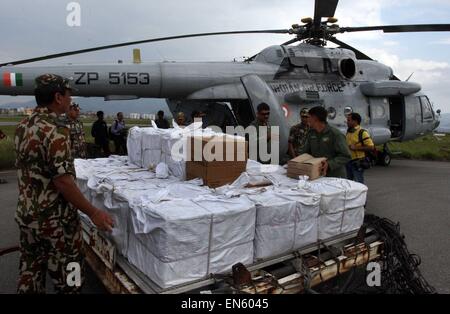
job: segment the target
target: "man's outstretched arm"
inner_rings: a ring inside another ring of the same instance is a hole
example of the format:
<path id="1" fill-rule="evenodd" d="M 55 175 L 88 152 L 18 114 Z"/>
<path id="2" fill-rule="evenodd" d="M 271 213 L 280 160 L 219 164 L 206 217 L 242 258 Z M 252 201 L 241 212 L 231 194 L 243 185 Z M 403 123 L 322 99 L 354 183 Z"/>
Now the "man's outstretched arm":
<path id="1" fill-rule="evenodd" d="M 53 178 L 52 180 L 58 190 L 68 202 L 72 204 L 76 208 L 80 210 L 84 213 L 89 216 L 92 221 L 100 230 L 107 231 L 111 231 L 114 226 L 114 222 L 112 218 L 108 213 L 93 206 L 84 196 L 81 192 L 73 179 L 72 175 L 68 174 L 64 174 Z"/>

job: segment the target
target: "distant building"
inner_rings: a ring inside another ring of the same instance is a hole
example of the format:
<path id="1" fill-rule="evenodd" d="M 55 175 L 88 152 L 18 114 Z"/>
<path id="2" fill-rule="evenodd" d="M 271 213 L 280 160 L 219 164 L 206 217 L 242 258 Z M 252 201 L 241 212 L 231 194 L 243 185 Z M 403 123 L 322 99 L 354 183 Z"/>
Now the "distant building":
<path id="1" fill-rule="evenodd" d="M 130 113 L 129 116 L 130 119 L 141 119 L 141 114 L 139 113 Z"/>
<path id="2" fill-rule="evenodd" d="M 156 118 L 155 114 L 142 114 L 141 117 L 142 119 L 149 120 L 154 120 Z"/>

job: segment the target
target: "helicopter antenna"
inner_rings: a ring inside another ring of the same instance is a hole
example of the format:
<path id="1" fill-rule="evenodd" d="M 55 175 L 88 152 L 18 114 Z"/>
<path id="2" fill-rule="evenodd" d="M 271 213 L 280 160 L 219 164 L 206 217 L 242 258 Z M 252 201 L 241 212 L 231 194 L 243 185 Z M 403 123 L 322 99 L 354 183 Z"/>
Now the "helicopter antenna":
<path id="1" fill-rule="evenodd" d="M 410 76 L 406 79 L 406 82 L 408 82 L 411 78 L 413 76 L 414 72 L 412 72 Z"/>

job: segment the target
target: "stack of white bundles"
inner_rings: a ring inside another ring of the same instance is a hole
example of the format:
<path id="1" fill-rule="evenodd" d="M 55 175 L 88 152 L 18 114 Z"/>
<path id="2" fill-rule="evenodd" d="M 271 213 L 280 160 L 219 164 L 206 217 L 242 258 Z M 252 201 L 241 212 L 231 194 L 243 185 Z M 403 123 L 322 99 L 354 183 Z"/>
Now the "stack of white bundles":
<path id="1" fill-rule="evenodd" d="M 364 208 L 367 196 L 367 186 L 353 181 L 337 178 L 322 178 L 309 182 L 305 185 L 305 189 L 315 192 L 321 195 L 321 203 L 320 207 L 321 211 L 319 218 L 319 239 L 323 240 L 344 233 L 356 230 L 363 224 L 364 216 Z"/>
<path id="2" fill-rule="evenodd" d="M 95 206 L 106 211 L 111 214 L 115 222 L 115 226 L 110 235 L 110 239 L 115 243 L 119 251 L 123 254 L 127 251 L 128 231 L 129 201 L 135 196 L 143 195 L 146 193 L 156 193 L 160 189 L 156 187 L 152 190 L 153 184 L 159 183 L 154 181 L 155 174 L 144 169 L 139 168 L 136 166 L 127 166 L 123 158 L 109 158 L 111 159 L 91 160 L 75 164 L 79 173 L 88 169 L 89 173 L 84 176 L 88 178 L 86 185 L 86 189 L 82 191 L 86 198 Z M 172 180 L 168 180 L 167 185 L 174 181 L 172 176 Z"/>
<path id="3" fill-rule="evenodd" d="M 124 158 L 113 157 L 109 157 L 111 158 L 93 159 L 88 160 L 78 159 L 75 160 L 76 180 L 78 186 L 80 190 L 89 201 L 92 201 L 92 197 L 91 192 L 89 188 L 89 180 L 92 184 L 93 177 L 99 174 L 104 173 L 108 173 L 126 165 Z"/>
<path id="4" fill-rule="evenodd" d="M 132 230 L 129 235 L 128 260 L 161 287 L 165 288 L 203 278 L 211 273 L 230 271 L 232 266 L 239 262 L 249 264 L 253 261 L 254 207 L 252 201 L 242 199 L 237 202 L 225 201 L 219 205 L 215 202 L 211 196 L 205 196 L 206 199 L 199 200 L 198 203 L 191 200 L 176 200 L 154 203 L 151 198 L 143 197 L 131 204 L 131 212 Z M 253 205 L 253 220 L 250 214 Z"/>
<path id="5" fill-rule="evenodd" d="M 123 256 L 127 256 L 129 245 L 129 235 L 133 232 L 129 224 L 130 208 L 135 199 L 149 195 L 153 195 L 159 191 L 158 187 L 149 185 L 143 186 L 141 184 L 140 188 L 137 186 L 131 188 L 123 189 L 119 188 L 118 191 L 113 191 L 110 197 L 106 196 L 103 204 L 98 204 L 99 208 L 103 209 L 109 213 L 113 218 L 115 223 L 112 231 L 110 237 L 115 243 L 118 250 Z"/>
<path id="6" fill-rule="evenodd" d="M 142 129 L 138 127 L 133 127 L 128 131 L 127 144 L 128 158 L 128 162 L 135 165 L 139 167 L 142 167 Z"/>
<path id="7" fill-rule="evenodd" d="M 130 207 L 134 200 L 143 197 L 150 197 L 154 198 L 167 188 L 180 183 L 179 179 L 172 176 L 166 179 L 158 179 L 154 178 L 154 174 L 148 171 L 143 171 L 139 172 L 130 172 L 130 178 L 123 180 L 118 180 L 111 184 L 113 187 L 111 191 L 105 192 L 97 198 L 100 202 L 94 204 L 105 210 L 112 215 L 116 223 L 111 236 L 121 253 L 126 256 L 128 249 L 128 235 L 130 231 L 129 221 Z M 141 178 L 136 177 L 141 175 Z"/>

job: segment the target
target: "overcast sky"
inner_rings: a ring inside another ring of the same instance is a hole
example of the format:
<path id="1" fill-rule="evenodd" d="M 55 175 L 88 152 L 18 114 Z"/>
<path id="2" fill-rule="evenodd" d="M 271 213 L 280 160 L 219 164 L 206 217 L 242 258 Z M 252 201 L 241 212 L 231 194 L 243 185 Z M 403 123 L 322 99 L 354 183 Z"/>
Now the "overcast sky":
<path id="1" fill-rule="evenodd" d="M 72 1 L 62 0 L 0 0 L 0 26 L 2 30 L 0 49 L 0 63 L 59 52 L 140 39 L 200 32 L 288 28 L 302 18 L 313 15 L 314 0 L 309 0 L 167 0 L 163 1 L 149 0 L 110 1 L 106 0 L 78 0 L 81 7 L 81 27 L 69 27 L 65 21 L 69 13 L 65 7 Z M 444 112 L 450 112 L 450 33 L 432 33 L 384 34 L 380 32 L 366 32 L 357 34 L 342 34 L 339 38 L 379 61 L 393 67 L 395 74 L 403 80 L 414 72 L 411 80 L 422 84 L 424 92 L 429 95 L 436 109 L 440 108 Z M 253 55 L 267 46 L 284 42 L 292 37 L 284 35 L 269 35 L 265 34 L 210 37 L 148 44 L 57 59 L 42 64 L 91 63 L 125 61 L 131 60 L 132 48 L 141 48 L 143 61 L 227 61 Z M 352 26 L 435 23 L 450 23 L 450 0 L 340 0 L 336 14 L 340 26 Z M 24 97 L 10 97 L 0 96 L 0 104 L 27 99 Z"/>

